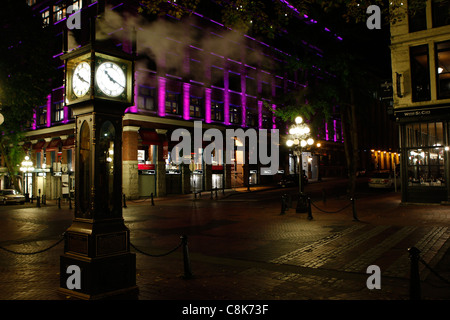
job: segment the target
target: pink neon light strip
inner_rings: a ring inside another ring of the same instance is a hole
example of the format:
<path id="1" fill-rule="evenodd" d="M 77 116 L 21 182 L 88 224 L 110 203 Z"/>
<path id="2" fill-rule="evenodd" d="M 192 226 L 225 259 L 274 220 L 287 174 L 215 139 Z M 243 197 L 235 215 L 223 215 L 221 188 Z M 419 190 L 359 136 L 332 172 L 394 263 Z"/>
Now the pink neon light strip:
<path id="1" fill-rule="evenodd" d="M 184 83 L 183 86 L 183 119 L 185 120 L 189 120 L 190 118 L 190 84 L 186 83 Z"/>
<path id="2" fill-rule="evenodd" d="M 209 88 L 205 88 L 205 122 L 207 123 L 211 123 L 211 89 Z"/>
<path id="3" fill-rule="evenodd" d="M 165 115 L 165 93 L 166 83 L 166 79 L 162 77 L 159 77 L 158 82 L 159 82 L 158 91 L 158 115 L 162 117 L 166 116 Z"/>

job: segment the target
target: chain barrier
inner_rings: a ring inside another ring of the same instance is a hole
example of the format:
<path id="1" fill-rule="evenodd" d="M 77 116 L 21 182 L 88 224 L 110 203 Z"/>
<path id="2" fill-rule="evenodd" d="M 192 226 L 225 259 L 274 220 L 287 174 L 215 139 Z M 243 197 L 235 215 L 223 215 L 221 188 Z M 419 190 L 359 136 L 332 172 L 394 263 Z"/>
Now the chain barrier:
<path id="1" fill-rule="evenodd" d="M 450 281 L 446 279 L 440 275 L 434 270 L 420 257 L 419 256 L 419 261 L 427 268 L 436 276 L 441 280 L 446 283 L 450 285 Z"/>
<path id="2" fill-rule="evenodd" d="M 326 211 L 318 207 L 314 204 L 312 200 L 311 201 L 311 205 L 313 206 L 317 209 L 325 213 L 337 213 L 342 211 L 346 209 L 352 205 L 352 203 L 351 203 L 336 211 Z"/>
<path id="3" fill-rule="evenodd" d="M 166 256 L 170 254 L 180 248 L 183 243 L 183 241 L 181 241 L 175 248 L 171 250 L 166 253 L 162 254 L 150 254 L 143 251 L 139 249 L 134 245 L 130 242 L 130 246 L 132 247 L 138 252 L 147 256 L 154 257 L 161 257 Z"/>
<path id="4" fill-rule="evenodd" d="M 138 252 L 147 256 L 154 257 L 161 257 L 166 256 L 177 250 L 182 246 L 183 246 L 183 257 L 184 273 L 183 278 L 186 279 L 191 279 L 193 276 L 191 269 L 191 267 L 188 248 L 187 241 L 187 237 L 188 236 L 184 235 L 179 238 L 181 238 L 181 242 L 173 249 L 163 254 L 150 254 L 143 251 L 139 249 L 134 245 L 130 242 L 130 246 L 132 247 Z"/>
<path id="5" fill-rule="evenodd" d="M 13 254 L 24 255 L 32 255 L 42 253 L 51 249 L 56 246 L 64 240 L 65 232 L 61 235 L 62 237 L 62 238 L 52 245 L 44 249 L 34 252 L 21 252 L 8 249 L 4 247 L 0 246 L 0 249 Z"/>

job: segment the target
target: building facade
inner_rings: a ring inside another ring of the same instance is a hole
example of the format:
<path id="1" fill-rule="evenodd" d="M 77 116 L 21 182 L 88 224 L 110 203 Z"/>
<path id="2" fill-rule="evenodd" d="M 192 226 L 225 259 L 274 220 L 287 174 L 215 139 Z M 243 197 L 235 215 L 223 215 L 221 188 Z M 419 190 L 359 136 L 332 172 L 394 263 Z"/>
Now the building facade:
<path id="1" fill-rule="evenodd" d="M 394 116 L 399 126 L 400 146 L 401 150 L 402 202 L 425 202 L 434 203 L 447 202 L 450 198 L 450 190 L 448 186 L 450 170 L 449 153 L 448 153 L 450 126 L 450 1 L 443 1 L 427 0 L 424 9 L 419 12 L 391 25 L 391 42 L 392 72 L 394 92 Z M 404 2 L 405 10 L 408 2 Z"/>
<path id="2" fill-rule="evenodd" d="M 60 56 L 88 43 L 95 33 L 96 41 L 113 44 L 127 52 L 136 51 L 134 89 L 134 105 L 126 110 L 123 120 L 122 152 L 123 160 L 123 192 L 128 199 L 169 194 L 180 194 L 222 188 L 230 188 L 271 182 L 281 174 L 292 171 L 292 162 L 287 154 L 280 155 L 279 175 L 267 176 L 260 174 L 261 164 L 249 164 L 248 153 L 236 148 L 231 163 L 225 163 L 224 154 L 214 154 L 211 165 L 193 161 L 195 154 L 202 154 L 205 146 L 192 151 L 190 164 L 175 165 L 170 152 L 179 141 L 170 141 L 174 129 L 185 128 L 193 134 L 195 120 L 201 122 L 203 131 L 216 128 L 223 132 L 227 129 L 283 129 L 270 110 L 276 108 L 275 98 L 292 90 L 301 90 L 306 87 L 299 70 L 283 71 L 288 53 L 244 34 L 237 33 L 205 15 L 194 12 L 189 19 L 182 22 L 168 15 L 161 21 L 137 24 L 135 35 L 125 32 L 123 26 L 138 21 L 137 15 L 124 14 L 138 12 L 134 1 L 76 0 L 40 0 L 29 3 L 37 14 L 41 16 L 46 27 L 54 28 L 57 41 L 53 58 L 60 77 L 54 81 L 53 90 L 48 96 L 46 104 L 37 107 L 23 146 L 34 162 L 34 171 L 28 174 L 29 193 L 34 196 L 46 194 L 48 198 L 68 197 L 74 192 L 75 160 L 74 117 L 66 104 L 64 76 L 66 67 Z M 344 166 L 342 135 L 340 119 L 336 116 L 331 127 L 325 127 L 319 137 L 323 147 L 308 154 L 311 159 L 307 168 L 311 178 L 317 178 L 320 162 L 325 167 L 321 176 L 342 174 Z M 81 9 L 81 29 L 68 32 L 69 5 L 73 12 Z M 246 142 L 236 139 L 235 146 L 243 147 Z"/>

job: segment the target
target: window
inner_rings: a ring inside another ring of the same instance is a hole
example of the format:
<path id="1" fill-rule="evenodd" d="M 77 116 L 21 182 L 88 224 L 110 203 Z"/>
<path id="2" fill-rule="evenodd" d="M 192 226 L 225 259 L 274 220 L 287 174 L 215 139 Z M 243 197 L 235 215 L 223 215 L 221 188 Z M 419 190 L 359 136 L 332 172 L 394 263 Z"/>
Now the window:
<path id="1" fill-rule="evenodd" d="M 255 96 L 257 95 L 257 88 L 256 81 L 255 79 L 250 77 L 246 77 L 246 93 L 250 95 Z"/>
<path id="2" fill-rule="evenodd" d="M 43 11 L 41 14 L 43 22 L 43 27 L 48 26 L 50 23 L 50 10 L 46 9 L 48 10 Z"/>
<path id="3" fill-rule="evenodd" d="M 27 0 L 27 4 L 30 6 L 34 6 L 32 5 L 36 4 L 36 0 Z"/>
<path id="4" fill-rule="evenodd" d="M 420 123 L 408 124 L 406 127 L 406 134 L 405 145 L 407 149 L 407 158 L 408 186 L 412 187 L 427 186 L 445 186 L 444 171 L 444 149 L 443 144 L 444 138 L 442 122 L 432 122 L 430 123 Z"/>
<path id="5" fill-rule="evenodd" d="M 203 108 L 204 102 L 203 98 L 202 98 L 191 96 L 190 99 L 190 117 L 197 118 L 202 118 L 203 116 Z"/>
<path id="6" fill-rule="evenodd" d="M 211 84 L 214 86 L 218 87 L 223 88 L 224 86 L 223 69 L 219 67 L 212 66 L 211 69 Z"/>
<path id="7" fill-rule="evenodd" d="M 181 97 L 180 93 L 171 92 L 167 92 L 166 95 L 166 103 L 165 101 L 166 109 L 166 113 L 178 115 L 181 114 L 181 109 L 180 105 Z"/>
<path id="8" fill-rule="evenodd" d="M 229 110 L 230 114 L 230 123 L 235 124 L 240 124 L 241 122 L 241 109 L 239 106 L 231 105 Z"/>
<path id="9" fill-rule="evenodd" d="M 156 92 L 155 88 L 144 86 L 139 86 L 138 93 L 138 108 L 140 109 L 154 111 L 155 109 L 155 96 Z"/>
<path id="10" fill-rule="evenodd" d="M 428 29 L 427 28 L 426 17 L 426 3 L 424 0 L 423 6 L 415 12 L 413 13 L 409 12 L 408 17 L 409 28 L 409 32 L 415 32 Z"/>
<path id="11" fill-rule="evenodd" d="M 229 71 L 229 89 L 236 92 L 240 92 L 241 90 L 241 79 L 240 74 Z"/>
<path id="12" fill-rule="evenodd" d="M 63 101 L 60 101 L 53 104 L 52 113 L 52 121 L 55 122 L 59 122 L 64 120 L 64 110 Z"/>
<path id="13" fill-rule="evenodd" d="M 223 102 L 219 101 L 212 100 L 211 109 L 211 120 L 215 121 L 219 121 L 222 122 L 223 120 L 223 111 L 224 107 Z"/>
<path id="14" fill-rule="evenodd" d="M 80 10 L 82 6 L 82 0 L 72 0 L 72 13 L 74 13 L 76 11 Z M 69 4 L 70 6 L 70 1 Z"/>
<path id="15" fill-rule="evenodd" d="M 428 52 L 428 45 L 421 45 L 421 46 L 410 47 L 411 78 L 412 92 L 412 101 L 425 101 L 430 100 L 430 84 Z"/>
<path id="16" fill-rule="evenodd" d="M 262 117 L 262 128 L 265 129 L 270 129 L 271 124 L 272 124 L 267 114 L 263 114 Z"/>
<path id="17" fill-rule="evenodd" d="M 432 16 L 433 28 L 448 25 L 450 25 L 450 0 L 433 0 L 432 3 Z"/>
<path id="18" fill-rule="evenodd" d="M 437 74 L 437 99 L 445 99 L 450 98 L 450 41 L 445 41 L 447 42 L 436 43 L 436 58 L 437 64 L 436 62 Z"/>
<path id="19" fill-rule="evenodd" d="M 43 126 L 47 124 L 47 108 L 45 105 L 37 108 L 36 113 L 37 111 L 36 118 L 37 122 L 37 126 Z"/>
<path id="20" fill-rule="evenodd" d="M 257 118 L 256 114 L 250 111 L 247 111 L 246 126 L 251 127 L 256 127 L 257 125 Z"/>
<path id="21" fill-rule="evenodd" d="M 65 18 L 66 16 L 66 8 L 63 3 L 59 3 L 61 4 L 55 5 L 53 7 L 53 21 L 56 22 L 57 22 Z"/>

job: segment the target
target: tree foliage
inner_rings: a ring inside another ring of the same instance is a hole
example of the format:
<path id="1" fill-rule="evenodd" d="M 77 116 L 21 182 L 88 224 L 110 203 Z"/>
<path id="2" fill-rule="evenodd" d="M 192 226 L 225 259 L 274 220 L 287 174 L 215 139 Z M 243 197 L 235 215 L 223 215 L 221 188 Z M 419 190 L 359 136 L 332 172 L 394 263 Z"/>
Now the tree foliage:
<path id="1" fill-rule="evenodd" d="M 36 106 L 42 105 L 51 89 L 51 79 L 55 72 L 52 63 L 51 49 L 54 48 L 53 44 L 54 38 L 51 34 L 49 28 L 43 28 L 41 17 L 35 16 L 25 1 L 8 0 L 2 2 L 2 9 L 0 13 L 0 68 L 0 101 L 1 113 L 4 117 L 4 121 L 0 128 L 0 150 L 10 175 L 13 179 L 15 188 L 20 188 L 14 176 L 18 171 L 18 165 L 23 158 L 23 150 L 18 146 L 28 122 L 32 120 L 33 111 Z"/>

